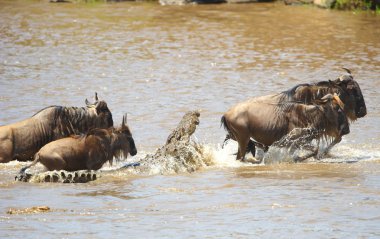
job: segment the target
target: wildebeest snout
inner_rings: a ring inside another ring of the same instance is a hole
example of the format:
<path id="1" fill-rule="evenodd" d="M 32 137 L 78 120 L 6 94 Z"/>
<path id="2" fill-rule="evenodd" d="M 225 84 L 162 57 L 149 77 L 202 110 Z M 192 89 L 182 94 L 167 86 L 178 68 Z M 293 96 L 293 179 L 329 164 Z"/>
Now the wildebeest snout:
<path id="1" fill-rule="evenodd" d="M 364 117 L 367 113 L 366 107 L 360 107 L 359 112 L 357 112 L 357 117 Z"/>
<path id="2" fill-rule="evenodd" d="M 130 147 L 130 152 L 129 152 L 131 156 L 133 156 L 137 154 L 137 151 L 133 138 L 131 138 L 129 139 Z"/>
<path id="3" fill-rule="evenodd" d="M 341 124 L 340 127 L 340 134 L 342 135 L 346 135 L 350 133 L 350 129 L 348 124 Z"/>

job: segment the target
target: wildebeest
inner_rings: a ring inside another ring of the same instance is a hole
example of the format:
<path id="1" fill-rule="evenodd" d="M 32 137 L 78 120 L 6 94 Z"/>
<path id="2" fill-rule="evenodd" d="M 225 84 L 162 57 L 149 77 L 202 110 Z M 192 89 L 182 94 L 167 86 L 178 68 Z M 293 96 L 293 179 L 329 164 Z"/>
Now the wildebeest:
<path id="1" fill-rule="evenodd" d="M 338 94 L 339 98 L 344 104 L 344 111 L 349 119 L 353 121 L 359 118 L 364 117 L 367 113 L 366 105 L 359 84 L 354 80 L 350 70 L 342 68 L 347 71 L 348 75 L 343 75 L 333 81 L 321 81 L 314 84 L 300 84 L 290 89 L 279 94 L 279 102 L 288 101 L 296 101 L 307 104 L 312 104 L 314 100 L 319 99 L 323 97 L 328 94 Z"/>
<path id="2" fill-rule="evenodd" d="M 314 84 L 302 84 L 298 85 L 287 91 L 282 92 L 278 96 L 279 102 L 290 101 L 294 101 L 301 102 L 307 104 L 312 104 L 316 100 L 320 99 L 328 94 L 338 94 L 340 99 L 345 104 L 343 109 L 347 117 L 352 121 L 354 121 L 365 116 L 367 113 L 366 105 L 359 85 L 353 78 L 351 71 L 347 68 L 343 68 L 349 75 L 343 75 L 333 81 L 321 81 Z M 324 151 L 319 154 L 322 156 L 326 153 L 335 145 L 341 141 L 342 137 L 337 137 L 332 141 Z"/>
<path id="3" fill-rule="evenodd" d="M 328 94 L 320 100 L 315 100 L 315 105 L 308 105 L 300 103 L 285 101 L 279 104 L 277 95 L 264 96 L 255 98 L 239 103 L 226 112 L 221 119 L 221 122 L 228 133 L 228 137 L 238 142 L 238 148 L 237 159 L 244 161 L 247 147 L 255 157 L 255 145 L 252 145 L 250 138 L 252 138 L 257 142 L 265 147 L 268 147 L 296 128 L 310 128 L 319 132 L 319 137 L 328 136 L 336 138 L 349 133 L 349 124 L 346 116 L 343 111 L 344 105 L 337 95 Z"/>
<path id="4" fill-rule="evenodd" d="M 41 110 L 30 118 L 16 123 L 4 126 L 0 126 L 0 163 L 5 163 L 15 159 L 22 161 L 32 160 L 35 153 L 42 147 L 49 142 L 75 134 L 85 133 L 92 128 L 108 128 L 113 126 L 113 122 L 112 115 L 105 101 L 99 101 L 95 92 L 95 103 L 90 103 L 86 98 L 86 103 L 87 107 L 75 107 L 53 106 L 48 107 Z"/>
<path id="5" fill-rule="evenodd" d="M 126 122 L 126 116 L 124 116 L 121 127 L 117 128 L 111 127 L 107 129 L 98 129 L 100 128 L 91 129 L 87 134 L 68 137 L 48 143 L 37 152 L 32 163 L 28 166 L 21 169 L 20 174 L 24 174 L 25 170 L 38 163 L 39 162 L 45 166 L 49 171 L 56 170 L 76 171 L 79 170 L 99 170 L 108 160 L 111 164 L 114 157 L 118 159 L 123 156 L 127 157 L 128 153 L 133 156 L 137 154 L 137 151 L 132 134 Z"/>

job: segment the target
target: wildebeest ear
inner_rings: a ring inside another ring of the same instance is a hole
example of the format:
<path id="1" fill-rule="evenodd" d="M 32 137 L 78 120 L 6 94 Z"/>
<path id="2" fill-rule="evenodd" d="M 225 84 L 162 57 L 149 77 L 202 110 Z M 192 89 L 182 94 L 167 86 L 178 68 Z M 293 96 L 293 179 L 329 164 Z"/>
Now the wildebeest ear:
<path id="1" fill-rule="evenodd" d="M 107 111 L 108 109 L 106 102 L 102 101 L 101 101 L 97 103 L 95 109 L 96 107 L 96 110 L 98 114 L 103 111 Z"/>

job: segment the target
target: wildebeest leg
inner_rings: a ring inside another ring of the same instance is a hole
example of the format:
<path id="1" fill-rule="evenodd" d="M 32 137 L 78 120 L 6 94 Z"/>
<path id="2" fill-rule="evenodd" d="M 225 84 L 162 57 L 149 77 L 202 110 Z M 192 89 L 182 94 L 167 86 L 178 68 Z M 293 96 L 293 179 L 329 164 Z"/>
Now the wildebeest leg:
<path id="1" fill-rule="evenodd" d="M 255 157 L 256 150 L 255 147 L 255 142 L 251 140 L 250 139 L 248 145 L 247 150 L 251 152 L 252 156 Z"/>
<path id="2" fill-rule="evenodd" d="M 230 138 L 231 140 L 231 136 L 228 134 L 227 134 L 225 139 L 224 140 L 222 145 L 222 149 L 223 149 L 226 143 Z"/>
<path id="3" fill-rule="evenodd" d="M 339 138 L 335 138 L 331 144 L 326 147 L 326 149 L 325 149 L 317 155 L 317 158 L 320 159 L 324 157 L 331 149 L 332 148 L 342 140 L 342 137 L 337 137 Z"/>
<path id="4" fill-rule="evenodd" d="M 247 149 L 249 141 L 249 137 L 243 137 L 239 139 L 238 140 L 239 148 L 238 152 L 237 157 L 236 159 L 238 160 L 245 161 L 245 156 Z"/>
<path id="5" fill-rule="evenodd" d="M 56 153 L 54 153 L 48 156 L 40 155 L 39 160 L 47 169 L 51 171 L 54 170 L 65 170 L 67 166 L 67 164 L 65 160 L 58 154 Z"/>

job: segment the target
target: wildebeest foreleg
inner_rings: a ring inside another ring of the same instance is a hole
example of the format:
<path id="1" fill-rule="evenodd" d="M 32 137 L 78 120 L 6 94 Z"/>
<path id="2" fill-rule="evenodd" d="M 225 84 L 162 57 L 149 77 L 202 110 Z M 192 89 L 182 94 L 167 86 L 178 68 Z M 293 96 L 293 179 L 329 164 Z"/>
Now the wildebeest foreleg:
<path id="1" fill-rule="evenodd" d="M 342 140 L 342 137 L 338 137 L 334 139 L 332 143 L 328 145 L 325 149 L 318 154 L 317 157 L 319 159 L 323 158 L 331 149 L 332 148 Z"/>

